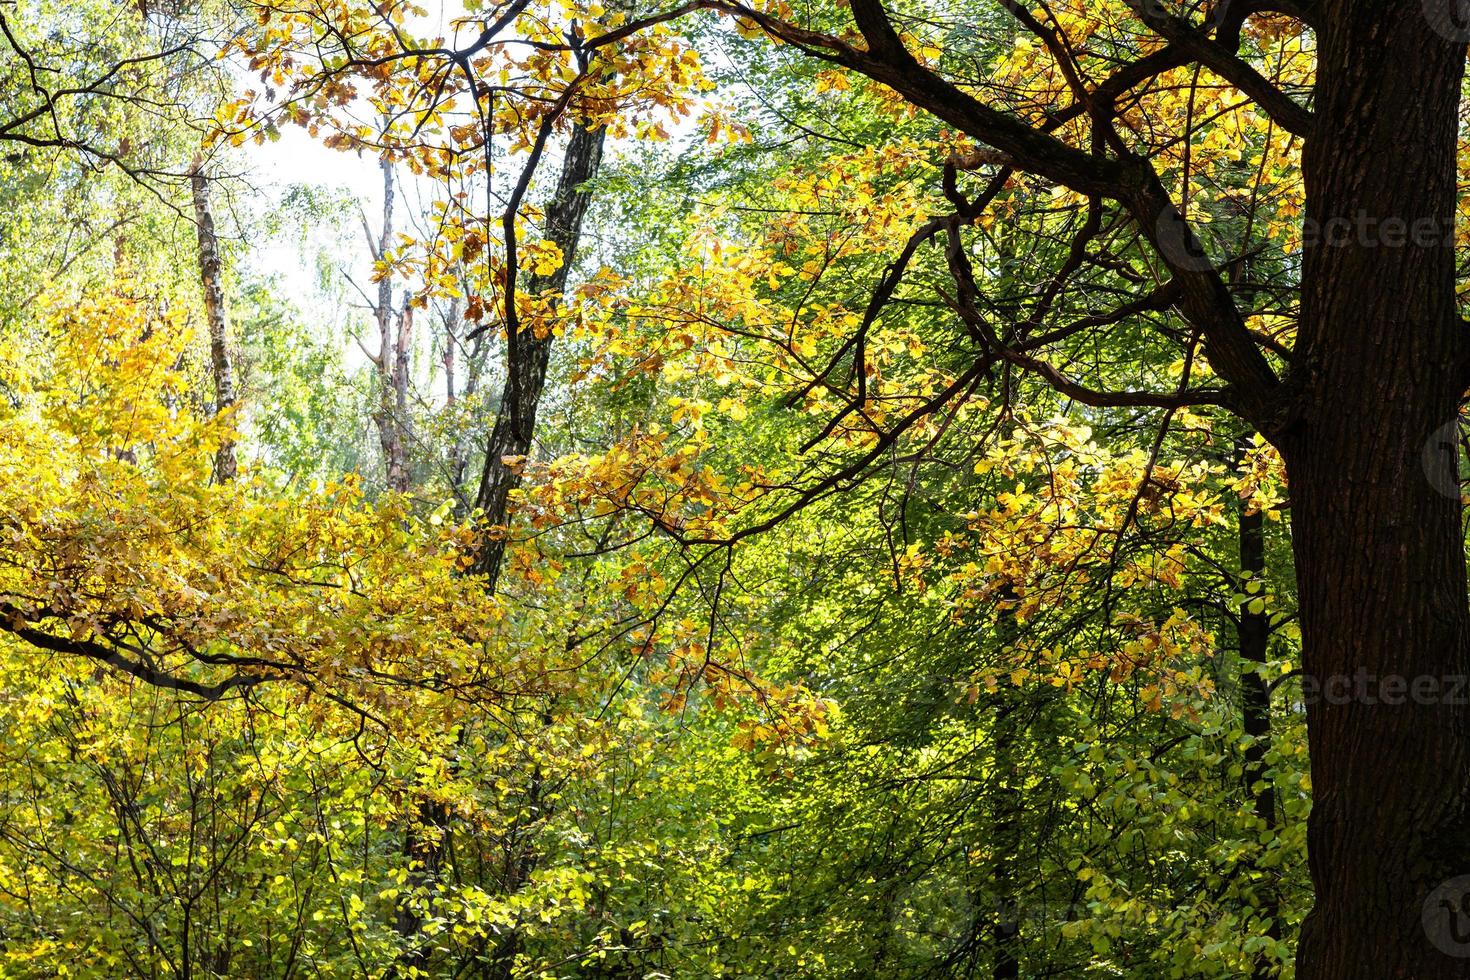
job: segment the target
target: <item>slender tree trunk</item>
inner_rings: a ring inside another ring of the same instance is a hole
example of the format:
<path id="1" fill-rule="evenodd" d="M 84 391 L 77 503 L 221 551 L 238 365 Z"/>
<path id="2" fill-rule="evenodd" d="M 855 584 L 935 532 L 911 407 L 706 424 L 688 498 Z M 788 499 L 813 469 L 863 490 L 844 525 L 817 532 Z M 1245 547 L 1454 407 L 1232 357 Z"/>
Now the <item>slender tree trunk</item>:
<path id="1" fill-rule="evenodd" d="M 526 805 L 505 836 L 505 871 L 502 890 L 507 897 L 519 893 L 529 881 L 536 868 L 540 856 L 536 848 L 536 837 L 546 815 L 543 799 L 545 781 L 539 762 L 532 771 Z M 490 980 L 513 980 L 516 960 L 522 950 L 523 936 L 519 927 L 511 926 L 500 938 L 490 957 L 485 973 Z M 550 725 L 550 715 L 542 715 L 542 725 Z"/>
<path id="2" fill-rule="evenodd" d="M 441 360 L 445 371 L 446 409 L 452 413 L 461 402 L 471 400 L 477 392 L 480 376 L 484 363 L 484 338 L 476 338 L 466 350 L 460 350 L 465 341 L 465 298 L 461 295 L 453 298 L 444 315 L 444 347 Z M 470 510 L 465 486 L 468 467 L 469 445 L 464 432 L 456 430 L 451 439 L 447 453 L 446 467 L 449 484 L 454 495 L 456 516 L 462 517 Z"/>
<path id="3" fill-rule="evenodd" d="M 1437 885 L 1469 871 L 1466 804 L 1470 765 L 1461 678 L 1470 673 L 1464 551 L 1459 496 L 1442 492 L 1442 470 L 1454 467 L 1449 449 L 1425 444 L 1456 412 L 1464 387 L 1458 363 L 1465 347 L 1455 301 L 1452 225 L 1456 198 L 1457 114 L 1466 49 L 1430 31 L 1418 0 L 1370 3 L 1329 0 L 1321 5 L 1315 130 L 1305 149 L 1308 229 L 1352 229 L 1330 243 L 1309 241 L 1304 255 L 1302 304 L 1294 382 L 1303 386 L 1302 410 L 1279 433 L 1291 487 L 1314 803 L 1309 825 L 1309 853 L 1316 903 L 1301 932 L 1297 976 L 1302 980 L 1470 977 L 1470 960 L 1427 934 L 1425 907 Z M 1427 232 L 1393 243 L 1387 220 Z"/>
<path id="4" fill-rule="evenodd" d="M 1021 820 L 1024 802 L 1021 789 L 1014 784 L 1022 781 L 1016 748 L 1024 723 L 1022 690 L 1003 684 L 992 694 L 994 715 L 992 726 L 994 754 L 995 787 L 992 799 L 991 828 L 993 860 L 991 885 L 994 904 L 989 916 L 989 937 L 992 948 L 992 980 L 1015 980 L 1020 977 L 1021 911 L 1017 867 L 1021 842 Z M 997 596 L 1006 609 L 996 608 L 995 647 L 1002 652 L 1019 640 L 1020 629 L 1009 606 L 1019 599 L 1016 589 L 1006 584 Z"/>
<path id="5" fill-rule="evenodd" d="M 512 462 L 528 454 L 532 446 L 536 420 L 554 338 L 548 331 L 542 337 L 529 322 L 519 336 L 508 337 L 508 373 L 487 451 L 477 502 L 485 528 L 496 528 L 506 522 L 509 494 L 520 484 L 519 467 Z M 554 198 L 547 211 L 546 238 L 558 245 L 564 258 L 561 267 L 547 277 L 532 276 L 527 287 L 530 292 L 563 292 L 579 244 L 582 223 L 591 195 L 584 185 L 595 176 L 601 163 L 605 129 L 591 130 L 578 123 L 571 136 Z M 503 533 L 495 531 L 486 535 L 472 570 L 485 575 L 488 589 L 495 590 L 506 546 Z"/>
<path id="6" fill-rule="evenodd" d="M 421 900 L 427 902 L 432 898 L 448 848 L 449 838 L 449 815 L 445 804 L 435 801 L 421 801 L 418 806 L 417 824 L 405 832 L 402 853 L 408 863 L 408 891 L 422 891 Z M 424 916 L 414 904 L 413 896 L 405 894 L 399 901 L 395 909 L 394 927 L 403 943 L 392 976 L 413 975 L 411 970 L 424 971 L 429 963 L 429 950 L 422 934 Z"/>
<path id="7" fill-rule="evenodd" d="M 191 183 L 197 233 L 200 275 L 210 341 L 211 363 L 215 392 L 215 412 L 225 412 L 234 406 L 237 399 L 228 347 L 228 324 L 223 292 L 220 253 L 211 206 L 209 181 L 202 171 L 202 165 L 197 159 L 191 169 Z M 229 482 L 237 476 L 238 467 L 234 441 L 226 439 L 217 449 L 215 464 L 215 478 L 217 482 Z"/>
<path id="8" fill-rule="evenodd" d="M 1244 779 L 1254 814 L 1266 831 L 1277 827 L 1275 790 L 1266 769 L 1265 758 L 1271 740 L 1270 687 L 1266 673 L 1270 627 L 1266 610 L 1252 611 L 1252 601 L 1263 594 L 1266 569 L 1263 515 L 1259 511 L 1251 512 L 1247 501 L 1242 501 L 1238 518 L 1239 567 L 1242 590 L 1246 596 L 1238 611 L 1238 642 L 1243 731 L 1250 741 L 1245 751 Z M 1279 941 L 1281 935 L 1279 898 L 1275 882 L 1261 884 L 1263 894 L 1258 910 L 1267 921 L 1266 936 Z M 1253 972 L 1254 980 L 1266 980 L 1276 973 L 1271 960 L 1262 955 Z M 1242 459 L 1249 448 L 1249 441 L 1242 440 L 1237 446 L 1237 457 Z M 1273 875 L 1273 871 L 1262 869 L 1261 875 Z"/>
<path id="9" fill-rule="evenodd" d="M 1019 949 L 1021 908 L 1017 892 L 1016 858 L 1020 845 L 1019 823 L 1022 805 L 1021 790 L 1011 784 L 1020 778 L 1015 754 L 1016 730 L 1022 723 L 1018 709 L 1022 704 L 1021 691 L 1002 688 L 992 696 L 998 699 L 994 724 L 995 778 L 1000 782 L 995 791 L 992 847 L 995 853 L 993 881 L 995 904 L 990 925 L 990 938 L 993 945 L 992 977 L 996 980 L 1015 980 L 1020 977 Z"/>
<path id="10" fill-rule="evenodd" d="M 414 438 L 409 399 L 413 322 L 413 311 L 409 292 L 405 288 L 398 314 L 394 354 L 390 378 L 394 404 L 393 423 L 395 429 L 394 438 L 398 451 L 395 467 L 398 491 L 408 490 L 412 478 L 409 460 L 409 449 Z"/>
<path id="11" fill-rule="evenodd" d="M 452 418 L 460 397 L 458 386 L 458 348 L 465 307 L 463 298 L 458 296 L 452 299 L 449 309 L 444 313 L 444 345 L 441 362 L 445 372 L 446 411 Z M 456 512 L 464 504 L 463 481 L 465 469 L 465 445 L 457 428 L 451 435 L 447 455 L 446 466 L 450 487 L 457 502 Z"/>
<path id="12" fill-rule="evenodd" d="M 379 352 L 374 360 L 378 378 L 378 404 L 374 417 L 384 458 L 386 485 L 390 491 L 403 492 L 408 489 L 409 479 L 403 418 L 407 408 L 407 340 L 404 325 L 408 309 L 399 314 L 393 309 L 393 277 L 384 273 L 379 281 L 374 313 L 379 335 Z M 376 260 L 383 261 L 392 245 L 394 226 L 395 183 L 392 163 L 386 158 L 380 162 L 384 185 L 383 213 L 381 233 L 376 245 L 368 238 Z"/>

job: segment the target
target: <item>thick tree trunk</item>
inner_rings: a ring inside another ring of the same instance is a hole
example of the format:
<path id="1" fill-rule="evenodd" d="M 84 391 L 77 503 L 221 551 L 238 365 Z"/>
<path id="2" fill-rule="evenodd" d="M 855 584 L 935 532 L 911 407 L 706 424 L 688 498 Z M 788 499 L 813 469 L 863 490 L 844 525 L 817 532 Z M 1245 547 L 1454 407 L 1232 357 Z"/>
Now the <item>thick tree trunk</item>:
<path id="1" fill-rule="evenodd" d="M 237 399 L 228 347 L 228 328 L 222 281 L 222 264 L 212 211 L 208 179 L 202 171 L 202 165 L 197 159 L 191 169 L 191 185 L 197 234 L 200 275 L 210 341 L 211 363 L 215 392 L 215 412 L 224 412 L 232 408 Z M 217 449 L 215 464 L 215 479 L 219 482 L 230 482 L 236 477 L 238 468 L 234 440 L 225 440 Z"/>
<path id="2" fill-rule="evenodd" d="M 1314 798 L 1308 841 L 1316 904 L 1303 927 L 1298 956 L 1299 980 L 1470 977 L 1470 959 L 1429 936 L 1425 906 L 1437 885 L 1470 871 L 1466 843 L 1466 802 L 1470 779 L 1463 683 L 1470 661 L 1460 500 L 1444 491 L 1442 470 L 1454 471 L 1449 447 L 1425 445 L 1455 413 L 1461 396 L 1462 329 L 1455 305 L 1452 223 L 1455 208 L 1457 119 L 1466 46 L 1430 31 L 1418 0 L 1372 3 L 1330 0 L 1322 5 L 1315 127 L 1305 158 L 1309 232 L 1321 229 L 1323 241 L 1307 241 L 1295 382 L 1303 384 L 1301 409 L 1278 434 L 1290 475 Z"/>

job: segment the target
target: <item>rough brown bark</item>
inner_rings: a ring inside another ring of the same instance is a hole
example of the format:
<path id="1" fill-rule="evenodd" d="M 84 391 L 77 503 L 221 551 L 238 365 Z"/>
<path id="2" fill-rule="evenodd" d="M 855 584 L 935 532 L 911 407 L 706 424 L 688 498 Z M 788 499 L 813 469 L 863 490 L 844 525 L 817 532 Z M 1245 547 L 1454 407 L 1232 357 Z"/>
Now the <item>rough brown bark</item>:
<path id="1" fill-rule="evenodd" d="M 237 399 L 228 345 L 228 322 L 222 282 L 222 264 L 211 206 L 209 180 L 203 172 L 201 163 L 196 160 L 191 170 L 191 184 L 197 234 L 200 275 L 210 341 L 211 363 L 215 394 L 215 411 L 221 413 L 233 408 Z M 224 440 L 217 450 L 214 475 L 217 482 L 228 482 L 236 477 L 238 469 L 234 440 Z"/>
<path id="2" fill-rule="evenodd" d="M 1315 804 L 1309 821 L 1309 856 L 1316 905 L 1302 928 L 1297 975 L 1301 980 L 1470 977 L 1470 958 L 1448 955 L 1429 940 L 1422 919 L 1428 894 L 1441 882 L 1470 870 L 1466 845 L 1466 800 L 1470 779 L 1465 710 L 1455 679 L 1470 673 L 1461 505 L 1426 468 L 1454 466 L 1447 448 L 1425 449 L 1426 439 L 1455 415 L 1464 387 L 1458 367 L 1465 332 L 1456 312 L 1452 228 L 1456 194 L 1457 117 L 1466 47 L 1429 31 L 1419 2 L 1369 3 L 1323 2 L 1314 129 L 1306 148 L 1307 220 L 1322 229 L 1332 220 L 1395 220 L 1432 229 L 1431 241 L 1390 244 L 1385 235 L 1355 235 L 1306 248 L 1297 357 L 1302 397 L 1279 440 L 1288 466 L 1306 678 L 1322 695 L 1306 699 Z M 1384 680 L 1397 677 L 1422 687 L 1407 696 Z"/>

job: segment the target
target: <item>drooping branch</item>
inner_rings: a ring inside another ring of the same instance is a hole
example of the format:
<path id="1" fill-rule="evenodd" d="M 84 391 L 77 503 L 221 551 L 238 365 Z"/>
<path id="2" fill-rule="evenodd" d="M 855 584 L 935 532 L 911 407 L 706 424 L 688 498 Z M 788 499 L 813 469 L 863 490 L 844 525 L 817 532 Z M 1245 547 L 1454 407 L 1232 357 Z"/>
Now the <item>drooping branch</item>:
<path id="1" fill-rule="evenodd" d="M 158 668 L 141 657 L 127 657 L 119 649 L 93 639 L 66 637 L 42 628 L 26 617 L 21 609 L 9 603 L 0 603 L 0 629 L 40 649 L 92 660 L 159 688 L 177 691 L 210 701 L 218 700 L 234 692 L 247 690 L 276 676 L 268 673 L 235 672 L 216 683 L 206 683 Z"/>

